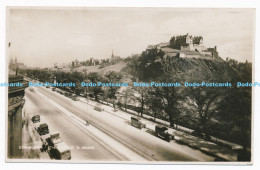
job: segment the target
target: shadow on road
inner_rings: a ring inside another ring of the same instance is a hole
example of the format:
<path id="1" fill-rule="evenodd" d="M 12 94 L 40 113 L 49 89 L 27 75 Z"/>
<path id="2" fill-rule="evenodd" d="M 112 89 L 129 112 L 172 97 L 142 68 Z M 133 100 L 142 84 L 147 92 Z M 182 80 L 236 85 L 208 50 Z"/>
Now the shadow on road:
<path id="1" fill-rule="evenodd" d="M 145 132 L 150 134 L 156 137 L 157 137 L 154 130 L 147 129 L 146 131 L 145 129 Z"/>
<path id="2" fill-rule="evenodd" d="M 131 126 L 131 122 L 129 120 L 125 120 L 124 123 L 125 123 L 130 126 Z"/>

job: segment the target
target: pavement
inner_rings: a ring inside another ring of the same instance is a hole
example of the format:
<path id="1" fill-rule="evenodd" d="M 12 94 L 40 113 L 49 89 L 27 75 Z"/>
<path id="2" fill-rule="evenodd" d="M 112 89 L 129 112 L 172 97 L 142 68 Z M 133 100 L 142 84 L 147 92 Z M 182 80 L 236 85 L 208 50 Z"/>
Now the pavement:
<path id="1" fill-rule="evenodd" d="M 203 139 L 196 137 L 184 132 L 176 130 L 177 129 L 167 128 L 169 129 L 169 133 L 174 134 L 175 138 L 177 142 L 188 146 L 199 150 L 205 153 L 215 157 L 218 158 L 215 160 L 228 161 L 237 161 L 237 155 L 236 151 L 233 150 L 228 147 L 218 145 L 212 142 L 207 141 Z M 132 114 L 137 115 L 139 114 L 131 110 L 131 114 L 130 114 L 119 109 L 115 112 L 113 107 L 108 105 L 101 105 L 100 103 L 81 97 L 80 96 L 80 101 L 93 106 L 97 106 L 102 107 L 105 111 L 110 113 L 116 116 L 126 120 L 130 120 L 133 115 Z M 156 121 L 157 123 L 147 120 L 147 119 L 151 118 L 153 118 L 147 115 L 143 115 L 146 119 L 142 119 L 143 123 L 145 123 L 147 128 L 153 131 L 154 131 L 155 127 L 158 123 L 159 122 L 160 124 L 169 125 L 169 122 L 167 122 L 163 120 L 157 119 Z M 193 130 L 187 128 L 184 130 L 188 131 L 192 131 Z M 180 128 L 184 128 L 186 127 L 182 127 Z M 231 145 L 233 144 L 229 142 Z M 236 146 L 236 144 L 233 145 Z"/>

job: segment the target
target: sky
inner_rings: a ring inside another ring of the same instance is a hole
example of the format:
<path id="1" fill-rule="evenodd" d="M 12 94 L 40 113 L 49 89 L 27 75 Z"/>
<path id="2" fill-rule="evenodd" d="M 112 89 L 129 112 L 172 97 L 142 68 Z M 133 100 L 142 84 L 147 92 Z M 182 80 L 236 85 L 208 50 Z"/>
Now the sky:
<path id="1" fill-rule="evenodd" d="M 28 66 L 35 67 L 51 67 L 56 63 L 68 63 L 76 59 L 83 61 L 92 57 L 97 59 L 110 58 L 113 49 L 114 54 L 122 57 L 126 57 L 134 54 L 138 54 L 145 50 L 148 45 L 157 44 L 161 42 L 168 42 L 172 36 L 183 35 L 188 33 L 195 36 L 203 36 L 204 40 L 204 46 L 209 47 L 217 46 L 220 56 L 224 59 L 227 57 L 235 59 L 239 61 L 253 61 L 255 12 L 254 9 L 214 9 L 206 8 L 202 9 L 188 8 L 93 8 L 45 8 L 32 8 L 9 8 L 7 22 L 7 43 L 12 43 L 7 52 L 11 58 L 16 58 Z"/>

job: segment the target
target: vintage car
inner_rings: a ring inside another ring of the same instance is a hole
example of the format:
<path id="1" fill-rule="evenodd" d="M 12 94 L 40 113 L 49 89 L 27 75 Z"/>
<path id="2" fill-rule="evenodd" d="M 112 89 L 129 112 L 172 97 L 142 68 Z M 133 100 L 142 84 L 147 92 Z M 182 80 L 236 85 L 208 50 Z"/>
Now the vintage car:
<path id="1" fill-rule="evenodd" d="M 40 122 L 40 115 L 36 115 L 32 116 L 32 121 L 33 123 Z"/>
<path id="2" fill-rule="evenodd" d="M 174 139 L 174 135 L 172 135 L 168 132 L 168 128 L 162 125 L 156 125 L 155 128 L 155 132 L 156 136 L 157 136 L 164 139 L 164 140 L 169 141 Z"/>
<path id="3" fill-rule="evenodd" d="M 41 123 L 43 124 L 40 124 L 38 128 L 37 129 L 37 130 L 40 135 L 44 135 L 49 134 L 49 129 L 47 124 L 45 123 Z"/>
<path id="4" fill-rule="evenodd" d="M 131 117 L 131 125 L 140 129 L 147 127 L 146 126 L 144 123 L 143 124 L 141 118 L 137 117 L 133 117 L 135 116 Z"/>

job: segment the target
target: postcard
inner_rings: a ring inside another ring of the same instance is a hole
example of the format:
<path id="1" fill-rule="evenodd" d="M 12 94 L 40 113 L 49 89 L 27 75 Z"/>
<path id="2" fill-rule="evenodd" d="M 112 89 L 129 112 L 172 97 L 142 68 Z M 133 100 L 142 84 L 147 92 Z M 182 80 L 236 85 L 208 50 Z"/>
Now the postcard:
<path id="1" fill-rule="evenodd" d="M 8 74 L 8 82 L 0 82 L 1 86 L 7 87 L 6 118 L 6 162 L 42 162 L 156 164 L 233 164 L 245 165 L 252 164 L 253 148 L 252 138 L 253 134 L 252 122 L 254 101 L 253 102 L 254 88 L 260 86 L 260 82 L 254 82 L 254 65 L 255 9 L 245 8 L 211 8 L 135 7 L 8 7 L 7 8 L 6 43 L 6 55 Z"/>

